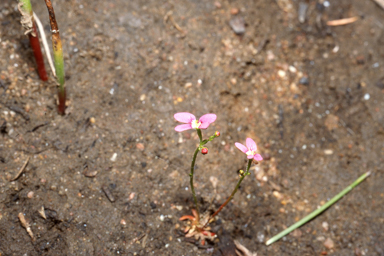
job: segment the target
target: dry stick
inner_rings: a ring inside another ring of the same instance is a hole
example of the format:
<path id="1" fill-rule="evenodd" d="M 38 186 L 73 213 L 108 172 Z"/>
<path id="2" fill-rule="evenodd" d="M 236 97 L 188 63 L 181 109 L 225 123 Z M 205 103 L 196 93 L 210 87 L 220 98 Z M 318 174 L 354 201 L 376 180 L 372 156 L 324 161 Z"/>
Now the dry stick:
<path id="1" fill-rule="evenodd" d="M 26 230 L 29 235 L 32 239 L 34 241 L 35 239 L 32 231 L 30 227 L 30 225 L 26 220 L 23 213 L 20 212 L 18 215 L 18 217 L 22 225 Z"/>
<path id="2" fill-rule="evenodd" d="M 382 8 L 384 9 L 384 0 L 372 0 Z"/>
<path id="3" fill-rule="evenodd" d="M 36 14 L 36 13 L 33 12 L 33 16 L 37 26 L 39 30 L 40 37 L 42 40 L 43 45 L 45 50 L 49 65 L 54 76 L 55 78 L 56 76 L 56 74 L 54 66 L 50 52 L 48 44 L 44 30 L 44 28 L 40 20 Z"/>
<path id="4" fill-rule="evenodd" d="M 65 113 L 65 108 L 66 94 L 64 72 L 64 61 L 63 56 L 62 43 L 60 38 L 59 29 L 56 20 L 54 10 L 52 5 L 51 0 L 45 0 L 46 5 L 49 13 L 50 22 L 52 35 L 52 41 L 53 51 L 57 80 L 59 84 L 58 95 L 59 101 L 58 110 L 59 114 L 64 115 Z"/>
<path id="5" fill-rule="evenodd" d="M 356 16 L 354 17 L 342 19 L 337 20 L 327 21 L 327 25 L 330 26 L 337 26 L 346 25 L 354 22 L 358 20 L 358 17 Z"/>
<path id="6" fill-rule="evenodd" d="M 21 21 L 22 26 L 26 29 L 25 34 L 28 34 L 30 42 L 31 47 L 33 50 L 39 76 L 41 80 L 46 81 L 48 80 L 48 76 L 45 68 L 43 56 L 41 51 L 39 39 L 38 40 L 36 25 L 33 18 L 32 6 L 29 0 L 20 0 L 19 5 L 18 3 L 18 8 L 22 16 Z"/>
<path id="7" fill-rule="evenodd" d="M 19 177 L 24 170 L 27 165 L 29 161 L 30 157 L 28 155 L 27 159 L 17 174 L 13 179 L 10 180 L 13 181 L 14 181 L 19 178 Z"/>

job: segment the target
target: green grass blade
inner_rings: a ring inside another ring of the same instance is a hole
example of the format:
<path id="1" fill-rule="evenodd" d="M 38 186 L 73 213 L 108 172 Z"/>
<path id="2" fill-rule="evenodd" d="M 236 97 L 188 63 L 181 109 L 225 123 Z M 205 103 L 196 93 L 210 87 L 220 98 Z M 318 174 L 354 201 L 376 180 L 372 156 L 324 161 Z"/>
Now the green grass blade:
<path id="1" fill-rule="evenodd" d="M 267 246 L 275 242 L 291 232 L 297 228 L 298 228 L 317 216 L 328 208 L 335 203 L 360 183 L 366 178 L 370 175 L 371 172 L 367 172 L 361 176 L 350 185 L 322 206 L 305 217 L 288 228 L 278 234 L 267 241 L 266 244 Z"/>

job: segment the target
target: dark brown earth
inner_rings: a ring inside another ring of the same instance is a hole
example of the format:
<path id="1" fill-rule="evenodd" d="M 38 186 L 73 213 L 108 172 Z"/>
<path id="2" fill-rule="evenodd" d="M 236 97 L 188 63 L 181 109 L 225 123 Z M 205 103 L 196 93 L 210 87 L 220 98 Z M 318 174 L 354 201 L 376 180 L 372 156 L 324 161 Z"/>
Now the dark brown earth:
<path id="1" fill-rule="evenodd" d="M 70 0 L 53 2 L 65 51 L 68 103 L 65 117 L 57 114 L 55 80 L 43 84 L 38 78 L 28 40 L 23 34 L 15 1 L 1 0 L 0 5 L 0 84 L 0 254 L 5 255 L 234 255 L 233 239 L 259 255 L 384 255 L 384 162 L 384 11 L 371 0 L 351 0 L 330 1 L 330 7 L 309 0 L 306 20 L 300 24 L 298 17 L 299 1 L 290 0 L 230 1 L 151 0 L 147 1 L 90 1 Z M 173 114 L 182 111 L 192 112 L 197 116 L 215 112 L 219 118 L 202 135 L 207 137 L 219 129 L 221 136 L 209 145 L 209 155 L 198 155 L 195 185 L 202 210 L 216 209 L 230 193 L 238 177 L 237 170 L 246 168 L 246 158 L 234 146 L 234 142 L 244 143 L 247 137 L 253 138 L 266 159 L 244 181 L 233 201 L 218 216 L 212 226 L 219 238 L 203 247 L 184 237 L 178 217 L 192 212 L 193 202 L 189 187 L 188 169 L 198 138 L 192 131 L 175 133 Z M 267 247 L 265 241 L 301 218 L 335 195 L 366 171 L 373 171 L 369 178 L 320 216 L 285 238 Z M 34 9 L 49 31 L 47 11 L 43 1 L 32 1 Z M 327 27 L 325 21 L 358 16 L 358 21 L 345 26 Z M 245 22 L 245 33 L 237 36 L 228 23 L 235 18 Z M 20 223 L 18 215 L 22 212 L 36 237 L 32 240 Z M 23 174 L 15 181 L 11 181 L 28 157 L 29 162 Z M 219 179 L 216 195 L 210 180 L 211 176 Z M 334 248 L 324 247 L 324 241 L 331 239 Z M 45 208 L 46 220 L 37 211 Z"/>

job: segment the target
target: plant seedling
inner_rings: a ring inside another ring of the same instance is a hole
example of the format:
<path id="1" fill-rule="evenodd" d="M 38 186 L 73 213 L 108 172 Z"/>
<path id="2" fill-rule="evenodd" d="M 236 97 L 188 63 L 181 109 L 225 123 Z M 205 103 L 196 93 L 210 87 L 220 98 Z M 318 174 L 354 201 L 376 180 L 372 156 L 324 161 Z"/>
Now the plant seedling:
<path id="1" fill-rule="evenodd" d="M 175 131 L 180 132 L 191 129 L 195 129 L 198 135 L 200 142 L 195 151 L 192 160 L 190 174 L 189 173 L 191 190 L 195 205 L 196 210 L 192 210 L 193 216 L 187 215 L 182 217 L 178 220 L 188 220 L 190 221 L 185 229 L 186 237 L 195 237 L 196 240 L 200 240 L 201 244 L 204 245 L 206 239 L 213 240 L 216 236 L 216 234 L 210 231 L 209 223 L 213 221 L 215 216 L 231 201 L 238 190 L 243 179 L 251 173 L 249 171 L 253 160 L 256 164 L 263 159 L 260 154 L 257 154 L 257 145 L 251 138 L 247 138 L 246 142 L 246 146 L 236 142 L 235 145 L 239 150 L 246 154 L 248 161 L 247 168 L 245 172 L 241 170 L 239 175 L 239 179 L 233 191 L 226 201 L 221 205 L 215 213 L 210 216 L 206 213 L 202 214 L 200 213 L 193 183 L 195 163 L 197 155 L 200 150 L 203 155 L 208 154 L 208 150 L 205 146 L 207 143 L 220 136 L 220 132 L 217 131 L 207 139 L 203 140 L 201 129 L 207 129 L 211 123 L 213 123 L 216 119 L 216 114 L 207 114 L 202 116 L 199 120 L 192 114 L 184 112 L 174 114 L 174 118 L 178 121 L 184 123 L 175 127 Z"/>
<path id="2" fill-rule="evenodd" d="M 22 15 L 21 19 L 21 23 L 25 30 L 25 35 L 28 35 L 30 42 L 31 47 L 33 50 L 39 76 L 41 80 L 46 81 L 48 80 L 48 76 L 45 68 L 44 61 L 41 49 L 37 31 L 35 22 L 33 17 L 33 13 L 32 6 L 29 0 L 20 0 L 18 6 L 19 11 Z"/>
<path id="3" fill-rule="evenodd" d="M 64 116 L 65 112 L 66 95 L 65 80 L 64 64 L 62 44 L 57 23 L 55 16 L 54 10 L 52 5 L 51 0 L 45 0 L 46 5 L 48 10 L 50 21 L 52 36 L 52 42 L 55 68 L 57 81 L 59 85 L 58 90 L 58 97 L 59 101 L 58 108 L 58 113 Z"/>

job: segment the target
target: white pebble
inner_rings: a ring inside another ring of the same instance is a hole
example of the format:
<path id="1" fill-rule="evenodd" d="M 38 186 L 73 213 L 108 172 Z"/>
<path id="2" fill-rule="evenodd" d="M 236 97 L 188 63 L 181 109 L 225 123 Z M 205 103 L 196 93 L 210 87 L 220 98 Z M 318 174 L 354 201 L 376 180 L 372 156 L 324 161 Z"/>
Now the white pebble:
<path id="1" fill-rule="evenodd" d="M 282 70 L 279 70 L 278 72 L 278 76 L 282 78 L 284 78 L 286 76 L 286 72 Z"/>
<path id="2" fill-rule="evenodd" d="M 297 69 L 293 66 L 289 66 L 289 71 L 292 73 L 296 73 L 297 71 Z"/>
<path id="3" fill-rule="evenodd" d="M 370 94 L 368 93 L 367 92 L 364 96 L 364 100 L 369 100 L 370 98 Z"/>
<path id="4" fill-rule="evenodd" d="M 115 162 L 117 158 L 117 153 L 114 153 L 110 160 L 113 162 Z"/>

